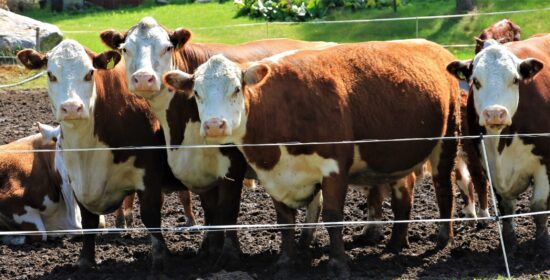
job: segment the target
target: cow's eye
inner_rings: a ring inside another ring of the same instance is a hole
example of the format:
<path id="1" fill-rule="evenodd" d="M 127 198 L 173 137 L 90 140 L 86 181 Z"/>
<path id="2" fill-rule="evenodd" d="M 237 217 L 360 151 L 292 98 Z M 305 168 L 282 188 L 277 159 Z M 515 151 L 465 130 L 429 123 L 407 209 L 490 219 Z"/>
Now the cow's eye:
<path id="1" fill-rule="evenodd" d="M 84 80 L 87 81 L 91 81 L 93 77 L 94 71 L 95 70 L 91 70 L 85 75 Z"/>
<path id="2" fill-rule="evenodd" d="M 234 97 L 240 92 L 240 88 L 237 86 L 232 94 L 233 98 Z"/>
<path id="3" fill-rule="evenodd" d="M 474 85 L 478 91 L 481 87 L 481 84 L 477 78 L 473 78 L 473 80 L 472 80 Z"/>
<path id="4" fill-rule="evenodd" d="M 514 85 L 518 85 L 519 83 L 519 79 L 516 77 L 514 77 L 513 82 Z"/>
<path id="5" fill-rule="evenodd" d="M 56 82 L 57 80 L 57 78 L 49 71 L 48 70 L 47 74 L 50 82 Z"/>
<path id="6" fill-rule="evenodd" d="M 170 47 L 166 47 L 164 53 L 168 53 L 172 51 L 173 50 L 173 46 L 168 46 Z"/>
<path id="7" fill-rule="evenodd" d="M 123 47 L 123 48 L 120 49 L 123 54 L 128 54 L 128 50 L 127 49 Z"/>

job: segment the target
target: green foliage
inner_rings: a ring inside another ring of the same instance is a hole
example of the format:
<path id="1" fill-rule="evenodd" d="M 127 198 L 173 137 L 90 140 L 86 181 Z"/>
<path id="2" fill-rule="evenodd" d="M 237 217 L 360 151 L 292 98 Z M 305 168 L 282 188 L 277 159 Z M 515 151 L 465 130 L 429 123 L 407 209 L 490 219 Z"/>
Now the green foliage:
<path id="1" fill-rule="evenodd" d="M 393 0 L 295 0 L 233 0 L 239 7 L 238 16 L 243 16 L 247 15 L 253 18 L 262 18 L 269 21 L 305 21 L 311 19 L 323 18 L 330 10 L 337 9 L 348 9 L 355 10 L 375 8 L 379 9 L 388 7 L 393 5 Z M 397 5 L 401 6 L 401 0 L 397 0 Z"/>

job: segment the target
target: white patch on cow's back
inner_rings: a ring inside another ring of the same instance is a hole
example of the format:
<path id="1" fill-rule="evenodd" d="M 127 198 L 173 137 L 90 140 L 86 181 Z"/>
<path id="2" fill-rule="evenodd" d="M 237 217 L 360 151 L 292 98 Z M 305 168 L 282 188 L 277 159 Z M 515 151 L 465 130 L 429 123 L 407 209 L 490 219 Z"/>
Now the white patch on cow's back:
<path id="1" fill-rule="evenodd" d="M 283 203 L 292 208 L 298 208 L 307 205 L 307 199 L 312 198 L 316 184 L 321 183 L 323 178 L 334 173 L 338 174 L 340 171 L 336 160 L 324 158 L 315 153 L 311 155 L 290 155 L 285 147 L 279 147 L 281 155 L 276 165 L 270 170 L 261 169 L 256 165 L 251 163 L 258 176 L 258 178 L 268 193 L 276 200 Z"/>

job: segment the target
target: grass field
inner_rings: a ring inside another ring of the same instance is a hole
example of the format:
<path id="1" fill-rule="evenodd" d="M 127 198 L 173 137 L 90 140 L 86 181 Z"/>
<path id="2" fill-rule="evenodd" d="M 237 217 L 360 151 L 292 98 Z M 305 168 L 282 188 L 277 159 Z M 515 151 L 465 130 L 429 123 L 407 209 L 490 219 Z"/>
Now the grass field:
<path id="1" fill-rule="evenodd" d="M 154 5 L 152 0 L 145 0 L 146 4 L 139 7 L 108 11 L 96 11 L 79 14 L 55 14 L 47 10 L 36 10 L 25 12 L 27 16 L 59 26 L 67 38 L 75 39 L 96 52 L 107 48 L 99 41 L 99 32 L 109 28 L 125 31 L 145 16 L 152 16 L 169 28 L 186 27 L 194 33 L 194 42 L 238 43 L 247 41 L 267 38 L 284 37 L 307 40 L 318 40 L 340 42 L 353 42 L 375 40 L 386 40 L 412 38 L 416 37 L 416 24 L 415 20 L 383 22 L 323 24 L 300 23 L 292 24 L 267 24 L 263 21 L 250 19 L 246 17 L 236 17 L 237 8 L 231 0 L 221 5 L 217 3 L 195 4 L 178 4 L 178 0 L 171 0 L 172 4 L 163 6 Z M 452 19 L 435 19 L 419 20 L 419 37 L 428 39 L 441 44 L 472 44 L 474 36 L 487 26 L 503 18 L 509 18 L 522 27 L 522 36 L 525 38 L 533 34 L 550 31 L 550 23 L 547 19 L 550 15 L 550 11 L 540 11 L 531 13 L 494 16 L 477 16 Z M 324 20 L 370 19 L 454 14 L 455 0 L 410 0 L 408 4 L 401 6 L 395 14 L 392 9 L 371 9 L 354 12 L 347 10 L 337 10 L 328 15 Z M 478 0 L 477 12 L 487 12 L 545 8 L 550 7 L 550 0 L 523 0 L 519 1 L 499 0 Z M 452 48 L 451 51 L 458 57 L 462 59 L 472 57 L 473 48 Z M 266 24 L 259 26 L 225 27 L 225 25 L 260 23 Z"/>

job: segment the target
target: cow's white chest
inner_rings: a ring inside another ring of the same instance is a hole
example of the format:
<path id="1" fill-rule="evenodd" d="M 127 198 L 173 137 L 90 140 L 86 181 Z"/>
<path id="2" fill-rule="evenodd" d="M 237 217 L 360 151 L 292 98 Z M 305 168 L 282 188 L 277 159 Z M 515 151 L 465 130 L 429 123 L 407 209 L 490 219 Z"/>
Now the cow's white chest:
<path id="1" fill-rule="evenodd" d="M 274 167 L 270 170 L 261 169 L 257 165 L 251 164 L 258 176 L 259 180 L 268 193 L 276 200 L 283 203 L 292 208 L 297 208 L 305 206 L 308 203 L 314 192 L 317 184 L 322 182 L 323 177 L 328 176 L 332 173 L 338 173 L 339 169 L 338 164 L 335 160 L 323 158 L 316 154 L 308 155 L 290 155 L 285 147 L 280 147 L 281 153 L 280 159 Z"/>
<path id="2" fill-rule="evenodd" d="M 510 199 L 514 198 L 528 187 L 531 179 L 542 167 L 539 157 L 533 154 L 534 145 L 525 145 L 522 140 L 515 136 L 512 141 L 511 145 L 506 147 L 499 153 L 497 149 L 498 145 L 497 139 L 487 139 L 486 142 L 489 163 L 493 184 L 498 193 L 505 198 Z"/>
<path id="3" fill-rule="evenodd" d="M 178 149 L 168 149 L 168 161 L 174 175 L 183 183 L 194 192 L 201 192 L 206 190 L 212 186 L 219 178 L 223 178 L 227 175 L 230 165 L 230 159 L 222 154 L 218 148 L 182 148 Z M 200 122 L 190 122 L 186 124 L 182 145 L 192 145 L 205 144 L 204 138 L 199 135 Z M 167 143 L 170 143 L 169 128 L 164 128 Z"/>
<path id="4" fill-rule="evenodd" d="M 113 153 L 110 151 L 88 151 L 86 152 L 63 152 L 63 160 L 71 181 L 74 192 L 79 202 L 86 206 L 87 209 L 97 214 L 105 214 L 110 211 L 112 211 L 128 192 L 133 191 L 143 191 L 145 187 L 143 180 L 145 174 L 145 170 L 134 166 L 135 156 L 130 157 L 124 162 L 115 164 L 113 161 Z M 100 148 L 108 148 L 103 144 L 97 144 L 93 147 Z"/>

